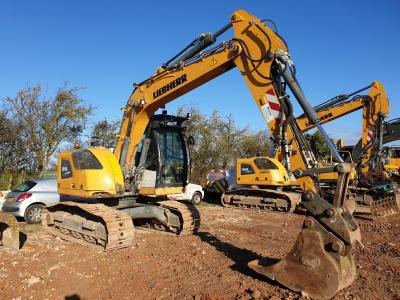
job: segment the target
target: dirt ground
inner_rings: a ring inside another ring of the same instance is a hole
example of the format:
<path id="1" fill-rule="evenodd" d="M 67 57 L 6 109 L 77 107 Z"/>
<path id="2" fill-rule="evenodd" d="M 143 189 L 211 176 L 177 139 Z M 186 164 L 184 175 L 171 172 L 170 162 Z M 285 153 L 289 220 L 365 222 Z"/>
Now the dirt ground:
<path id="1" fill-rule="evenodd" d="M 198 235 L 179 237 L 170 234 L 145 230 L 136 230 L 136 242 L 132 247 L 112 252 L 104 252 L 71 243 L 49 235 L 43 232 L 40 226 L 21 224 L 28 238 L 19 252 L 4 248 L 0 248 L 0 299 L 197 299 L 301 299 L 300 295 L 259 277 L 246 266 L 249 261 L 262 257 L 281 258 L 288 252 L 294 243 L 305 216 L 293 214 L 266 213 L 225 208 L 216 205 L 202 204 L 199 208 L 202 224 Z M 369 225 L 367 220 L 358 219 L 362 232 L 364 250 L 357 252 L 356 257 L 358 272 L 358 278 L 351 286 L 338 293 L 335 299 L 400 299 L 400 223 L 393 223 L 386 225 Z"/>

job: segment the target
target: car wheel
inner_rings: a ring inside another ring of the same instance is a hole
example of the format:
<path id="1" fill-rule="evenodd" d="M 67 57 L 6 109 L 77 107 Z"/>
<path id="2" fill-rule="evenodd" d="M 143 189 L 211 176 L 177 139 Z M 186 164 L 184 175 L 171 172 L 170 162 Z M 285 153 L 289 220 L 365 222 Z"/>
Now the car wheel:
<path id="1" fill-rule="evenodd" d="M 45 205 L 39 204 L 33 204 L 26 209 L 24 216 L 25 221 L 30 224 L 37 224 L 41 222 L 41 216 L 44 206 Z"/>
<path id="2" fill-rule="evenodd" d="M 191 202 L 193 203 L 191 204 L 200 204 L 202 199 L 202 194 L 199 192 L 195 192 L 192 196 Z"/>

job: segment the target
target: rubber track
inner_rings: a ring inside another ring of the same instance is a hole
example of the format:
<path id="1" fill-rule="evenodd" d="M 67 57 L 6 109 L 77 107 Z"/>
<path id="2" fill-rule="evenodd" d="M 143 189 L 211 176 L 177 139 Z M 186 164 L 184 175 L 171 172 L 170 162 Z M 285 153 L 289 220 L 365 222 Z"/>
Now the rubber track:
<path id="1" fill-rule="evenodd" d="M 42 223 L 45 230 L 51 234 L 67 240 L 87 246 L 88 245 L 98 249 L 100 248 L 107 251 L 128 247 L 132 245 L 134 238 L 134 226 L 131 217 L 127 214 L 102 204 L 93 204 L 70 202 L 63 202 L 45 210 L 42 219 Z M 88 242 L 83 239 L 76 238 L 71 235 L 64 234 L 53 226 L 48 226 L 46 219 L 46 214 L 52 213 L 51 211 L 53 207 L 56 211 L 58 206 L 68 206 L 72 212 L 76 209 L 76 214 L 82 216 L 80 213 L 82 210 L 89 214 L 101 219 L 106 228 L 107 235 L 105 248 L 101 245 Z"/>
<path id="2" fill-rule="evenodd" d="M 290 213 L 294 211 L 300 202 L 301 196 L 299 193 L 291 192 L 285 192 L 273 190 L 269 191 L 270 190 L 265 190 L 259 189 L 260 193 L 272 193 L 282 195 L 282 199 L 287 201 L 288 197 L 290 201 L 290 206 L 288 211 L 283 211 L 279 210 L 274 206 L 268 207 L 270 208 L 265 208 L 266 204 L 244 204 L 238 202 L 234 204 L 228 203 L 223 202 L 224 192 L 221 197 L 221 202 L 224 207 L 228 207 L 235 208 L 253 210 L 260 211 L 264 211 L 268 212 L 273 211 L 279 212 Z M 234 190 L 226 192 L 229 195 L 233 195 Z M 252 189 L 247 189 L 252 192 L 257 191 L 258 190 Z M 245 189 L 240 189 L 237 191 L 242 191 Z M 246 206 L 251 205 L 251 207 Z"/>
<path id="3" fill-rule="evenodd" d="M 179 233 L 178 234 L 179 236 L 190 235 L 196 233 L 200 226 L 200 218 L 199 214 L 197 210 L 194 206 L 190 204 L 186 204 L 182 202 L 172 200 L 163 201 L 157 202 L 162 207 L 178 212 L 181 217 L 182 225 Z"/>

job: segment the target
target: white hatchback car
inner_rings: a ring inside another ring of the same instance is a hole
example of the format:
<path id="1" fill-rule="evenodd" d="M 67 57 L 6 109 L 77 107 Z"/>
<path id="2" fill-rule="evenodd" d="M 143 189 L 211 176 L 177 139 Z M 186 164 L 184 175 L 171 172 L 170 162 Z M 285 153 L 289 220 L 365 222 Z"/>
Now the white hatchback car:
<path id="1" fill-rule="evenodd" d="M 6 196 L 5 204 L 3 204 L 2 211 L 13 215 L 17 217 L 23 217 L 27 223 L 41 223 L 41 214 L 44 207 L 56 204 L 61 200 L 57 191 L 57 182 L 56 178 L 44 178 L 42 179 L 38 179 L 28 180 L 16 186 Z"/>
<path id="2" fill-rule="evenodd" d="M 167 199 L 180 200 L 186 200 L 191 202 L 191 203 L 196 205 L 201 203 L 201 202 L 204 197 L 204 192 L 202 188 L 202 186 L 195 184 L 190 183 L 186 185 L 185 189 L 185 193 L 179 194 L 175 194 L 167 196 L 169 198 Z"/>

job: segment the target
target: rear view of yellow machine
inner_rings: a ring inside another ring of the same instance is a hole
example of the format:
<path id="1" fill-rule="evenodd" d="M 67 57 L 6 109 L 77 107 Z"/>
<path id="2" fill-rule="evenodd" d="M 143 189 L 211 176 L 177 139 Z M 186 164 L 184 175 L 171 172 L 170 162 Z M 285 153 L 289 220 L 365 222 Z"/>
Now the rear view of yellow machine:
<path id="1" fill-rule="evenodd" d="M 229 190 L 224 192 L 221 197 L 221 202 L 224 207 L 235 207 L 245 209 L 252 209 L 262 211 L 270 211 L 293 212 L 300 203 L 302 192 L 299 185 L 294 179 L 290 180 L 288 173 L 281 163 L 275 159 L 267 157 L 254 157 L 250 158 L 242 158 L 236 160 L 236 184 Z"/>
<path id="2" fill-rule="evenodd" d="M 335 169 L 340 173 L 333 203 L 328 203 L 314 191 L 313 174 L 318 171 L 311 163 L 309 149 L 299 148 L 302 159 L 293 162 L 305 175 L 299 181 L 305 192 L 301 194 L 303 206 L 308 214 L 296 243 L 289 254 L 276 264 L 270 265 L 262 261 L 253 261 L 248 264 L 255 271 L 277 281 L 295 291 L 301 291 L 315 298 L 331 298 L 339 290 L 351 284 L 356 279 L 356 268 L 352 253 L 361 239 L 359 228 L 344 204 L 351 167 L 342 160 L 320 124 L 318 117 L 304 95 L 295 77 L 294 67 L 286 42 L 262 21 L 243 10 L 238 10 L 232 14 L 230 22 L 215 34 L 204 33 L 165 63 L 149 78 L 136 85 L 125 109 L 114 157 L 90 149 L 71 152 L 59 158 L 60 192 L 74 201 L 62 203 L 49 209 L 43 220 L 44 225 L 50 230 L 69 238 L 94 244 L 110 249 L 126 246 L 133 237 L 133 230 L 129 225 L 130 219 L 147 221 L 155 228 L 161 227 L 177 232 L 192 232 L 197 228 L 196 219 L 187 205 L 175 202 L 154 200 L 150 195 L 167 195 L 183 188 L 186 183 L 185 171 L 188 165 L 179 127 L 184 127 L 180 120 L 174 120 L 167 116 L 155 117 L 154 112 L 169 102 L 224 73 L 235 68 L 239 70 L 261 112 L 266 120 L 273 136 L 284 149 L 284 155 L 289 165 L 290 159 L 287 145 L 292 138 L 302 147 L 304 140 L 293 116 L 292 104 L 286 92 L 286 86 L 290 89 L 311 123 L 315 124 L 324 136 L 328 145 L 340 162 Z M 274 160 L 257 161 L 258 165 L 270 162 L 275 164 L 279 171 L 273 170 L 274 181 L 286 181 L 285 173 Z M 234 38 L 211 48 L 219 36 L 230 28 L 234 29 Z M 91 190 L 92 183 L 98 183 L 100 188 Z M 102 176 L 94 178 L 99 170 L 105 170 Z"/>

